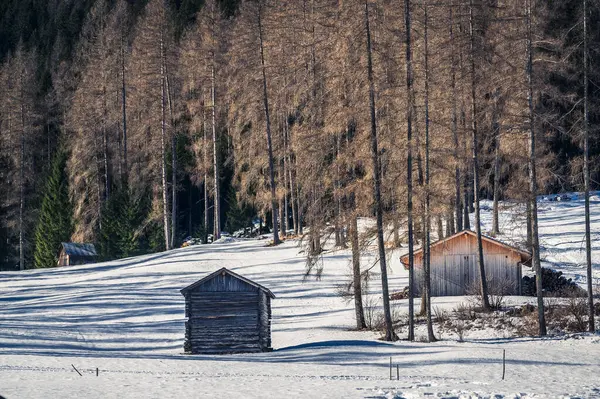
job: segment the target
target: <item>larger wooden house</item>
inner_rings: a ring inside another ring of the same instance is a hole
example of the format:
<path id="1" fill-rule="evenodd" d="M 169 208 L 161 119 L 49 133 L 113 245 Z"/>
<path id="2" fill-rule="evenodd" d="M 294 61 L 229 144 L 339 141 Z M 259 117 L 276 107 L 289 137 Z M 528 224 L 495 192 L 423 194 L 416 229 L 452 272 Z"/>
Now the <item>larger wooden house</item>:
<path id="1" fill-rule="evenodd" d="M 185 298 L 185 315 L 187 319 L 185 325 L 185 338 L 184 349 L 186 353 L 198 354 L 242 353 L 247 352 L 263 352 L 272 350 L 271 345 L 271 300 L 276 298 L 270 290 L 227 269 L 222 268 L 180 291 Z"/>
<path id="2" fill-rule="evenodd" d="M 456 234 L 431 244 L 431 296 L 458 296 L 471 294 L 478 286 L 480 282 L 478 260 L 477 234 L 467 229 Z M 486 236 L 482 236 L 483 249 L 486 278 L 491 293 L 497 292 L 507 295 L 517 295 L 521 294 L 522 265 L 530 263 L 531 256 L 528 252 Z M 414 265 L 415 275 L 413 288 L 418 295 L 423 282 L 423 252 L 421 248 L 414 253 Z M 404 267 L 408 268 L 408 255 L 404 255 L 400 258 Z"/>

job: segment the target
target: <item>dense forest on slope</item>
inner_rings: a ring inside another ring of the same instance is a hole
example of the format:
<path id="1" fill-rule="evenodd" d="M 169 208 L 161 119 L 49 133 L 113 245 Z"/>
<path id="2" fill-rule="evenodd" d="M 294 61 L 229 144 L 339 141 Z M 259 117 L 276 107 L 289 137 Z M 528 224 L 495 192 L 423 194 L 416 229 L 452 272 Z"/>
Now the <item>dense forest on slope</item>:
<path id="1" fill-rule="evenodd" d="M 427 7 L 427 2 L 412 2 L 412 41 L 407 49 L 405 8 L 400 1 L 317 0 L 279 1 L 147 0 L 4 0 L 0 5 L 0 87 L 4 97 L 0 107 L 0 270 L 54 266 L 60 241 L 95 242 L 105 260 L 177 247 L 187 235 L 201 237 L 248 226 L 256 215 L 285 234 L 310 225 L 309 252 L 318 255 L 324 235 L 334 234 L 338 245 L 356 245 L 356 217 L 380 214 L 371 192 L 378 180 L 383 221 L 394 226 L 394 244 L 400 245 L 407 218 L 409 169 L 414 181 L 415 232 L 422 234 L 427 219 L 443 235 L 474 225 L 468 214 L 480 197 L 524 201 L 528 195 L 529 127 L 526 10 L 520 0 L 441 1 Z M 600 151 L 596 134 L 600 110 L 599 70 L 600 4 L 589 4 L 589 38 L 583 46 L 581 0 L 537 0 L 533 9 L 533 106 L 535 114 L 537 181 L 540 193 L 582 189 L 584 181 L 584 126 L 589 126 L 592 188 L 597 186 L 599 172 L 594 161 Z M 589 117 L 584 125 L 584 82 L 588 82 Z M 589 74 L 584 78 L 584 47 L 589 50 Z M 407 50 L 411 56 L 412 75 L 407 79 Z"/>

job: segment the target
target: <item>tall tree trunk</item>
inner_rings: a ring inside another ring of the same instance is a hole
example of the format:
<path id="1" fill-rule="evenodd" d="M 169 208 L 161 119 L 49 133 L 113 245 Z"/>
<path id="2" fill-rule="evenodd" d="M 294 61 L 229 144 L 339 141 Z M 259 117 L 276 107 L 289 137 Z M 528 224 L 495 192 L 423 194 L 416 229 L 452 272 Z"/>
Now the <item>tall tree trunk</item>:
<path id="1" fill-rule="evenodd" d="M 221 200 L 220 191 L 220 176 L 218 158 L 217 138 L 216 117 L 216 87 L 215 64 L 215 53 L 213 48 L 211 72 L 211 111 L 212 133 L 213 155 L 214 187 L 214 238 L 215 240 L 219 239 L 221 235 L 220 204 Z"/>
<path id="2" fill-rule="evenodd" d="M 303 213 L 304 213 L 301 195 L 301 189 L 298 180 L 296 172 L 297 168 L 297 161 L 298 160 L 294 159 L 294 171 L 293 175 L 295 184 L 296 199 L 297 207 L 297 223 L 298 234 L 301 235 L 303 234 L 303 223 L 304 225 L 303 217 L 304 219 Z"/>
<path id="3" fill-rule="evenodd" d="M 500 183 L 500 130 L 499 126 L 495 126 L 494 132 L 495 140 L 494 178 L 493 195 L 493 211 L 492 232 L 492 236 L 496 236 L 500 233 L 499 224 L 499 209 Z"/>
<path id="4" fill-rule="evenodd" d="M 121 44 L 120 42 L 121 50 L 121 87 L 122 109 L 122 117 L 123 135 L 122 139 L 123 141 L 122 145 L 123 157 L 123 165 L 124 179 L 127 185 L 129 172 L 128 167 L 128 143 L 127 120 L 127 103 L 126 80 L 125 57 L 125 48 L 124 41 L 123 32 L 121 32 Z"/>
<path id="5" fill-rule="evenodd" d="M 494 137 L 494 171 L 493 194 L 493 209 L 492 232 L 492 236 L 496 236 L 500 234 L 499 223 L 499 207 L 500 185 L 500 124 L 498 120 L 499 116 L 499 106 L 498 106 L 500 91 L 496 90 L 493 94 L 494 100 L 492 115 L 492 130 Z"/>
<path id="6" fill-rule="evenodd" d="M 282 156 L 279 163 L 278 176 L 279 181 L 283 190 L 283 192 L 279 199 L 278 209 L 279 211 L 280 236 L 284 238 L 287 236 L 286 215 L 286 186 L 285 158 L 285 156 Z"/>
<path id="7" fill-rule="evenodd" d="M 455 228 L 454 213 L 454 209 L 450 208 L 447 213 L 446 233 L 446 237 L 448 237 L 456 233 Z"/>
<path id="8" fill-rule="evenodd" d="M 124 184 L 125 180 L 124 173 L 123 166 L 124 168 L 123 159 L 123 138 L 122 133 L 121 122 L 116 122 L 117 136 L 117 141 L 116 139 L 118 158 L 118 170 L 119 182 Z M 117 101 L 119 101 L 120 94 L 118 89 L 117 93 Z"/>
<path id="9" fill-rule="evenodd" d="M 532 215 L 531 202 L 528 194 L 526 201 L 526 235 L 527 233 L 526 242 L 526 246 L 529 251 L 529 252 L 533 253 L 533 247 L 532 249 L 533 242 L 532 235 Z"/>
<path id="10" fill-rule="evenodd" d="M 440 240 L 444 238 L 444 230 L 443 223 L 441 215 L 436 215 L 436 219 L 437 235 L 437 239 Z"/>
<path id="11" fill-rule="evenodd" d="M 102 179 L 102 175 L 101 171 L 99 155 L 100 147 L 98 143 L 98 134 L 93 130 L 94 140 L 94 162 L 96 169 L 96 189 L 97 205 L 98 223 L 98 227 L 101 231 L 102 227 L 102 211 L 103 205 L 102 186 L 103 188 Z"/>
<path id="12" fill-rule="evenodd" d="M 293 171 L 290 169 L 289 173 L 290 177 L 289 186 L 290 184 L 290 196 L 292 215 L 293 227 L 295 236 L 300 234 L 299 223 L 299 213 L 298 209 L 299 207 L 298 200 L 296 194 L 295 186 L 293 178 Z"/>
<path id="13" fill-rule="evenodd" d="M 411 4 L 410 0 L 404 0 L 405 28 L 405 45 L 406 53 L 405 57 L 406 63 L 406 80 L 407 94 L 408 98 L 406 115 L 407 121 L 407 231 L 409 271 L 409 296 L 408 300 L 409 322 L 408 341 L 414 341 L 414 242 L 413 219 L 413 203 L 412 152 L 412 127 L 413 105 L 414 101 L 413 94 L 412 48 L 411 37 Z"/>
<path id="14" fill-rule="evenodd" d="M 426 229 L 425 225 L 426 221 L 424 208 L 423 206 L 420 216 L 420 220 L 421 232 L 420 232 L 423 249 L 423 255 L 421 259 L 421 267 L 423 271 L 421 275 L 420 288 L 421 298 L 420 305 L 419 316 L 427 316 L 427 297 L 428 299 L 427 290 L 427 286 L 426 282 L 427 278 L 426 250 L 425 246 L 426 242 Z"/>
<path id="15" fill-rule="evenodd" d="M 193 199 L 192 196 L 193 184 L 190 180 L 190 183 L 188 189 L 188 236 L 193 236 L 193 216 L 192 212 L 193 208 L 192 203 Z"/>
<path id="16" fill-rule="evenodd" d="M 334 210 L 335 214 L 335 235 L 336 247 L 344 248 L 346 247 L 345 242 L 343 235 L 343 224 L 342 217 L 341 200 L 340 169 L 339 164 L 336 164 L 336 173 L 334 185 L 335 192 L 334 195 L 335 206 Z M 334 150 L 336 158 L 338 158 L 340 154 L 340 143 L 341 139 L 336 135 L 334 137 Z"/>
<path id="17" fill-rule="evenodd" d="M 221 205 L 220 172 L 218 154 L 216 110 L 216 70 L 217 64 L 216 60 L 217 46 L 217 14 L 217 5 L 213 3 L 211 9 L 211 39 L 212 43 L 211 56 L 211 114 L 213 157 L 214 200 L 214 212 L 213 235 L 215 241 L 221 237 Z"/>
<path id="18" fill-rule="evenodd" d="M 593 278 L 592 270 L 591 245 L 590 208 L 590 181 L 589 158 L 589 101 L 588 92 L 589 84 L 588 79 L 589 69 L 588 26 L 588 17 L 587 0 L 583 0 L 583 9 L 584 17 L 583 21 L 584 39 L 583 48 L 584 56 L 584 136 L 584 174 L 585 196 L 585 224 L 587 280 L 588 300 L 588 329 L 591 333 L 595 331 L 594 311 L 593 290 L 592 280 Z"/>
<path id="19" fill-rule="evenodd" d="M 104 200 L 108 200 L 110 193 L 109 168 L 108 149 L 108 136 L 106 126 L 106 121 L 108 120 L 107 111 L 106 91 L 106 87 L 107 86 L 103 85 L 103 119 L 101 123 L 102 127 L 103 153 L 104 181 Z"/>
<path id="20" fill-rule="evenodd" d="M 170 242 L 172 248 L 176 245 L 177 227 L 178 223 L 177 222 L 178 207 L 177 194 L 177 167 L 178 169 L 177 160 L 177 135 L 173 132 L 171 139 L 171 154 L 172 160 L 171 177 L 172 181 L 171 186 L 171 235 Z"/>
<path id="21" fill-rule="evenodd" d="M 393 323 L 390 309 L 387 270 L 384 241 L 383 224 L 383 209 L 381 197 L 381 175 L 377 133 L 375 94 L 375 89 L 373 73 L 372 50 L 368 0 L 365 0 L 365 23 L 367 38 L 367 48 L 368 70 L 370 109 L 371 135 L 371 150 L 374 186 L 374 196 L 377 224 L 377 237 L 379 252 L 379 260 L 381 272 L 381 277 L 385 326 L 385 341 L 391 341 L 396 340 L 396 335 L 393 328 Z"/>
<path id="22" fill-rule="evenodd" d="M 353 277 L 354 299 L 356 323 L 357 329 L 361 330 L 366 328 L 363 304 L 362 299 L 362 283 L 360 263 L 360 253 L 358 231 L 357 219 L 356 215 L 352 215 L 351 217 L 349 229 L 351 245 L 352 255 Z"/>
<path id="23" fill-rule="evenodd" d="M 284 199 L 283 206 L 285 211 L 284 214 L 284 219 L 285 223 L 284 224 L 285 234 L 287 235 L 288 231 L 291 230 L 290 225 L 290 216 L 289 212 L 290 210 L 289 197 L 287 192 L 288 190 L 289 185 L 287 183 L 287 177 L 288 175 L 286 170 L 285 169 L 287 169 L 284 165 L 284 175 L 286 181 L 284 183 L 286 189 L 286 193 L 284 197 Z"/>
<path id="24" fill-rule="evenodd" d="M 430 134 L 429 129 L 430 125 L 429 116 L 429 66 L 428 43 L 428 7 L 427 0 L 424 0 L 424 58 L 425 80 L 425 91 L 424 95 L 425 105 L 425 240 L 424 244 L 425 268 L 425 288 L 426 294 L 428 342 L 436 341 L 433 329 L 432 319 L 431 298 L 431 279 L 430 244 L 431 214 L 430 203 L 431 199 L 430 186 Z M 441 231 L 441 220 L 438 216 L 440 227 L 438 230 L 440 236 L 442 235 Z"/>
<path id="25" fill-rule="evenodd" d="M 274 245 L 278 245 L 280 242 L 278 228 L 277 203 L 276 198 L 276 186 L 274 174 L 274 166 L 271 131 L 271 124 L 268 97 L 268 94 L 264 48 L 263 30 L 262 21 L 262 0 L 258 0 L 258 24 L 262 75 L 263 95 L 263 99 L 266 122 L 266 131 L 268 151 L 270 188 L 271 192 L 271 207 L 273 231 L 273 241 Z"/>
<path id="26" fill-rule="evenodd" d="M 468 202 L 469 204 L 469 183 L 471 182 L 469 174 L 469 170 L 468 166 L 465 166 L 464 177 L 463 199 L 462 203 L 463 217 L 463 230 L 470 230 L 471 228 L 470 222 L 469 207 Z"/>
<path id="27" fill-rule="evenodd" d="M 475 221 L 477 237 L 478 257 L 478 262 L 480 278 L 480 285 L 482 300 L 482 305 L 485 310 L 489 310 L 490 307 L 484 261 L 481 227 L 479 189 L 478 140 L 476 101 L 476 95 L 475 88 L 476 84 L 475 65 L 475 44 L 473 0 L 470 0 L 469 14 L 470 36 L 470 61 L 471 83 L 471 101 L 472 145 L 473 191 L 474 199 Z"/>
<path id="28" fill-rule="evenodd" d="M 468 159 L 468 140 L 465 136 L 464 141 L 464 154 L 465 158 L 463 178 L 463 199 L 462 203 L 463 215 L 463 230 L 470 230 L 471 228 L 470 222 L 469 201 L 469 191 L 470 191 L 469 187 L 473 182 L 470 178 L 470 169 Z M 466 133 L 467 127 L 466 117 L 465 106 L 463 103 L 461 106 L 461 120 L 463 129 Z"/>
<path id="29" fill-rule="evenodd" d="M 25 106 L 25 99 L 22 91 L 24 87 L 23 77 L 21 77 L 21 102 L 20 106 L 21 116 L 20 154 L 19 171 L 19 268 L 21 271 L 25 269 L 24 250 L 24 218 L 25 196 L 25 138 L 26 134 L 25 129 L 26 129 Z"/>
<path id="30" fill-rule="evenodd" d="M 279 208 L 278 206 L 279 212 L 279 217 L 280 223 L 281 235 L 286 238 L 286 228 L 284 224 L 285 220 L 285 199 L 286 198 L 282 197 L 279 200 Z"/>
<path id="31" fill-rule="evenodd" d="M 457 120 L 457 95 L 458 97 L 456 82 L 456 67 L 454 55 L 455 51 L 454 28 L 454 18 L 453 9 L 454 5 L 451 1 L 450 10 L 450 20 L 451 72 L 452 107 L 452 131 L 454 148 L 453 151 L 453 155 L 455 163 L 455 200 L 456 222 L 456 230 L 459 231 L 463 230 L 463 219 L 462 208 L 461 187 L 460 160 L 459 155 L 459 144 Z"/>
<path id="32" fill-rule="evenodd" d="M 392 208 L 393 216 L 392 214 L 393 236 L 394 248 L 401 248 L 401 242 L 399 230 L 400 228 L 400 223 L 398 211 L 397 206 L 397 201 L 396 190 L 392 188 Z"/>
<path id="33" fill-rule="evenodd" d="M 284 144 L 283 155 L 280 159 L 279 162 L 278 176 L 279 180 L 282 184 L 283 190 L 283 195 L 279 199 L 279 217 L 281 232 L 281 237 L 286 237 L 287 235 L 286 205 L 287 201 L 287 185 L 286 170 L 285 137 L 285 126 L 281 123 L 281 128 L 282 140 Z"/>
<path id="34" fill-rule="evenodd" d="M 322 252 L 321 239 L 321 219 L 317 216 L 315 211 L 309 212 L 309 220 L 311 244 L 311 255 L 317 255 Z M 309 203 L 313 204 L 313 209 L 320 209 L 320 204 L 317 204 L 317 198 L 320 198 L 317 194 L 316 186 L 317 185 L 313 184 L 310 192 L 310 196 Z"/>
<path id="35" fill-rule="evenodd" d="M 294 232 L 297 236 L 299 233 L 297 206 L 297 200 L 295 187 L 294 183 L 293 172 L 294 174 L 293 166 L 292 157 L 290 153 L 289 146 L 289 124 L 286 116 L 286 145 L 287 159 L 289 179 L 289 187 L 291 206 Z"/>
<path id="36" fill-rule="evenodd" d="M 340 228 L 339 232 L 340 238 L 340 247 L 344 249 L 348 248 L 347 247 L 347 237 L 346 232 L 345 232 L 343 227 L 344 219 L 342 216 L 342 201 L 340 196 L 337 201 L 337 205 L 339 222 Z"/>
<path id="37" fill-rule="evenodd" d="M 161 66 L 160 64 L 161 84 L 161 177 L 163 208 L 163 224 L 165 244 L 166 251 L 171 249 L 170 240 L 170 235 L 168 193 L 167 171 L 166 166 L 166 143 L 167 137 L 166 114 L 167 99 L 166 86 L 166 60 L 164 39 L 163 34 L 165 33 L 161 32 L 160 44 Z"/>
<path id="38" fill-rule="evenodd" d="M 540 250 L 538 232 L 537 197 L 536 165 L 535 142 L 535 116 L 533 102 L 533 61 L 531 7 L 531 0 L 527 0 L 527 69 L 528 99 L 530 145 L 529 168 L 531 215 L 533 266 L 536 272 L 536 282 L 538 309 L 539 335 L 543 336 L 547 335 L 544 308 L 542 278 L 542 273 L 539 250 Z"/>
<path id="39" fill-rule="evenodd" d="M 177 196 L 177 172 L 178 168 L 177 159 L 177 136 L 175 126 L 173 98 L 170 85 L 169 72 L 165 61 L 165 80 L 168 106 L 169 110 L 169 118 L 170 124 L 168 125 L 172 128 L 171 141 L 171 180 L 172 178 L 171 187 L 171 231 L 170 244 L 173 248 L 176 242 L 177 230 L 177 212 L 178 207 Z"/>
<path id="40" fill-rule="evenodd" d="M 208 243 L 209 227 L 209 204 L 208 181 L 208 142 L 206 121 L 206 117 L 205 112 L 206 110 L 204 101 L 202 101 L 202 115 L 203 137 L 203 169 L 204 174 L 203 178 L 204 198 L 204 243 Z"/>
<path id="41" fill-rule="evenodd" d="M 469 199 L 468 203 L 469 207 L 469 213 L 474 213 L 475 211 L 475 199 L 474 186 L 475 185 L 471 184 L 469 186 L 469 193 L 468 191 Z M 474 171 L 471 177 L 472 178 L 474 178 Z"/>
<path id="42" fill-rule="evenodd" d="M 290 186 L 288 184 L 288 172 L 289 168 L 288 155 L 287 130 L 287 115 L 284 114 L 283 137 L 284 146 L 283 167 L 284 198 L 284 204 L 283 202 L 284 212 L 284 221 L 283 225 L 285 230 L 285 235 L 290 230 L 289 221 L 289 190 Z"/>

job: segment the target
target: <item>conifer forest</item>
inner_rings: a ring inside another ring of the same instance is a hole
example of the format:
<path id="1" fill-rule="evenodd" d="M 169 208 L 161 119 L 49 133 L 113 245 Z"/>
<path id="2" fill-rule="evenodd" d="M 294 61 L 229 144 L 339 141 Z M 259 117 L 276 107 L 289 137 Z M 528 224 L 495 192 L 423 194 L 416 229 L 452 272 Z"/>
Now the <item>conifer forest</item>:
<path id="1" fill-rule="evenodd" d="M 431 229 L 439 238 L 470 227 L 480 235 L 479 201 L 493 199 L 496 222 L 498 201 L 527 202 L 534 260 L 537 235 L 535 196 L 550 192 L 584 191 L 598 188 L 598 122 L 600 118 L 600 3 L 592 0 L 152 0 L 5 0 L 0 3 L 0 266 L 1 270 L 55 267 L 61 241 L 95 242 L 102 259 L 114 259 L 179 247 L 188 235 L 202 240 L 253 225 L 258 218 L 275 243 L 289 234 L 303 235 L 312 253 L 320 253 L 321 239 L 329 233 L 339 246 L 358 247 L 357 217 L 376 219 L 382 278 L 386 275 L 384 239 L 398 245 L 428 243 Z M 393 226 L 393 238 L 383 237 L 384 226 Z"/>

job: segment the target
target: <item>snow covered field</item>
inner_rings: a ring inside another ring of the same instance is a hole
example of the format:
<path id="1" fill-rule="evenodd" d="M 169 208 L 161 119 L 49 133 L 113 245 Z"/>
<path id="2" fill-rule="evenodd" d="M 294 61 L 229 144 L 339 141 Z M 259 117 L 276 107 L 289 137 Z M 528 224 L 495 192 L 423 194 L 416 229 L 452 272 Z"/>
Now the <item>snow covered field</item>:
<path id="1" fill-rule="evenodd" d="M 600 397 L 600 335 L 581 335 L 546 338 L 505 339 L 481 332 L 460 343 L 448 339 L 432 344 L 401 341 L 393 344 L 378 341 L 375 333 L 350 331 L 354 324 L 352 305 L 338 296 L 337 287 L 350 274 L 349 251 L 327 252 L 323 257 L 322 279 L 304 278 L 304 256 L 293 241 L 274 248 L 264 248 L 265 241 L 245 241 L 193 247 L 101 264 L 17 273 L 0 273 L 0 395 L 10 398 L 138 398 L 259 397 L 348 398 L 469 397 L 513 398 L 538 397 Z M 273 302 L 273 353 L 217 356 L 183 356 L 184 300 L 178 290 L 223 266 L 267 286 L 277 297 Z M 585 283 L 583 240 L 583 207 L 581 201 L 540 203 L 540 233 L 546 265 L 561 270 L 581 284 Z M 508 241 L 520 241 L 525 233 L 524 223 L 514 208 L 502 215 L 501 226 Z M 396 253 L 391 255 L 390 290 L 398 291 L 408 283 Z M 592 230 L 600 232 L 600 201 L 592 201 Z M 451 307 L 465 298 L 436 298 L 433 305 Z M 502 352 L 506 349 L 506 378 L 502 381 Z M 484 212 L 484 230 L 491 228 L 489 211 Z M 595 239 L 594 260 L 600 255 L 600 241 Z M 395 303 L 399 312 L 405 311 L 406 300 Z M 378 298 L 377 282 L 372 282 L 373 298 Z M 389 375 L 390 356 L 393 363 L 393 381 Z M 600 277 L 600 265 L 595 264 L 596 277 Z M 366 256 L 364 266 L 374 261 Z"/>

